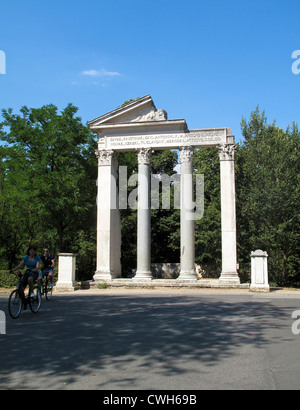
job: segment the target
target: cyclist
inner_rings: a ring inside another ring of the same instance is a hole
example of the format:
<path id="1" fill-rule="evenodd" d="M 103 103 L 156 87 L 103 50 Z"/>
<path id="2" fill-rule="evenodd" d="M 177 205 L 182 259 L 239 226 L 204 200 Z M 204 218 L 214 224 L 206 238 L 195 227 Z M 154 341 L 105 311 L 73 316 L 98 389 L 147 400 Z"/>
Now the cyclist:
<path id="1" fill-rule="evenodd" d="M 33 287 L 34 283 L 38 279 L 41 259 L 40 257 L 36 255 L 36 249 L 33 245 L 28 248 L 27 254 L 22 260 L 12 271 L 14 271 L 18 269 L 22 269 L 26 264 L 26 271 L 22 279 L 21 285 L 24 291 L 28 283 L 30 290 L 30 296 L 34 298 Z"/>
<path id="2" fill-rule="evenodd" d="M 43 266 L 39 276 L 39 282 L 43 279 L 43 275 L 44 271 L 47 271 L 49 276 L 50 282 L 50 287 L 52 290 L 53 286 L 53 270 L 55 263 L 54 257 L 51 255 L 48 248 L 46 248 L 45 247 L 43 257 L 42 255 L 41 260 L 43 264 Z"/>

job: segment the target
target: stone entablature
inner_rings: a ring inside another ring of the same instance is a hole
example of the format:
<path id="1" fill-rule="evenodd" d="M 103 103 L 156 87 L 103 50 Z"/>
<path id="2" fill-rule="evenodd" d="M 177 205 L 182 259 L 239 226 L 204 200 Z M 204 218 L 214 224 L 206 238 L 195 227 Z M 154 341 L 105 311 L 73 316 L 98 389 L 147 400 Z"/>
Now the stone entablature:
<path id="1" fill-rule="evenodd" d="M 128 135 L 116 135 L 118 134 L 114 128 L 113 131 L 113 135 L 107 135 L 103 131 L 98 142 L 98 149 L 107 150 L 128 151 L 146 147 L 150 147 L 153 149 L 175 149 L 181 146 L 192 146 L 196 148 L 207 147 L 211 147 L 227 143 L 227 128 L 222 129 L 200 130 L 196 130 L 183 133 L 167 133 Z"/>

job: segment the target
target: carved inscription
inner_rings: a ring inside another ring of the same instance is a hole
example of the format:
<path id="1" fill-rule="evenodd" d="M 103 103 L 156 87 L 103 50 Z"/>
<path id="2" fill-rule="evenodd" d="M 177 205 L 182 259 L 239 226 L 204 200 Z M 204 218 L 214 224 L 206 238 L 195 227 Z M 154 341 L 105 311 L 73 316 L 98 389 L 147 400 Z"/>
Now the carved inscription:
<path id="1" fill-rule="evenodd" d="M 226 131 L 222 129 L 220 130 L 201 130 L 195 132 L 174 134 L 154 134 L 131 136 L 116 136 L 100 138 L 99 141 L 99 148 L 105 149 L 122 150 L 129 150 L 143 147 L 156 148 L 177 148 L 181 146 L 192 146 L 196 147 L 207 146 L 216 146 L 226 141 Z"/>

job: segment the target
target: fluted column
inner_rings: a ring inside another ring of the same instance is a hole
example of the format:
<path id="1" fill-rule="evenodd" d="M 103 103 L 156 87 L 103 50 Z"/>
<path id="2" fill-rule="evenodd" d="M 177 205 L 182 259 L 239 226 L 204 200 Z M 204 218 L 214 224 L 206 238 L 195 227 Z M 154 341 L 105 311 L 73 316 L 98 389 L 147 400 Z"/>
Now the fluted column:
<path id="1" fill-rule="evenodd" d="M 181 244 L 181 270 L 178 279 L 181 280 L 196 280 L 197 278 L 195 270 L 195 237 L 194 220 L 195 218 L 193 196 L 193 163 L 194 149 L 191 147 L 184 147 L 180 149 L 181 177 L 181 188 L 180 201 L 181 217 L 180 222 Z"/>
<path id="2" fill-rule="evenodd" d="M 235 173 L 234 164 L 236 145 L 234 144 L 224 144 L 218 146 L 220 161 L 221 196 L 221 218 L 222 240 L 222 272 L 219 281 L 223 283 L 235 284 L 239 284 L 240 282 L 237 271 L 237 251 L 236 228 L 236 209 L 235 186 Z"/>
<path id="3" fill-rule="evenodd" d="M 116 183 L 117 175 L 117 153 L 111 150 L 97 150 L 95 153 L 98 159 L 98 179 L 97 184 L 98 188 L 97 203 L 97 250 L 96 271 L 94 277 L 95 281 L 117 278 L 121 276 L 121 230 L 120 215 L 118 207 L 118 195 Z"/>
<path id="4" fill-rule="evenodd" d="M 151 263 L 151 207 L 150 190 L 151 186 L 150 171 L 150 166 L 151 148 L 146 148 L 144 149 L 139 149 L 138 154 L 138 205 L 137 228 L 137 270 L 134 279 L 143 280 L 152 280 Z"/>

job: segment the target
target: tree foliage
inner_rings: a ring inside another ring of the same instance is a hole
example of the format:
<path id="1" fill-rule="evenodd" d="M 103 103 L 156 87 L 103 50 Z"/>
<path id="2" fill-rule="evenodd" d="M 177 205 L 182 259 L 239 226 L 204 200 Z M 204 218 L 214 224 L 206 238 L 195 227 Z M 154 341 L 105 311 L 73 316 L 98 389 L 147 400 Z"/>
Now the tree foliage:
<path id="1" fill-rule="evenodd" d="M 204 174 L 204 214 L 202 219 L 195 221 L 195 242 L 196 262 L 202 266 L 210 276 L 214 276 L 219 277 L 221 262 L 221 222 L 220 199 L 220 164 L 218 154 L 216 148 L 205 148 L 194 151 L 194 161 L 195 173 Z"/>
<path id="2" fill-rule="evenodd" d="M 238 150 L 237 157 L 238 170 L 237 175 L 237 203 L 239 256 L 244 264 L 249 258 L 249 252 L 261 248 L 269 253 L 269 273 L 271 281 L 279 285 L 300 285 L 300 259 L 299 246 L 300 218 L 300 164 L 299 160 L 300 136 L 297 126 L 293 123 L 285 132 L 274 124 L 267 124 L 267 120 L 264 112 L 260 113 L 258 107 L 251 114 L 249 121 L 243 118 L 242 123 L 242 132 L 244 139 Z"/>
<path id="3" fill-rule="evenodd" d="M 11 109 L 1 111 L 4 120 L 0 125 L 1 133 L 0 137 L 5 143 L 1 148 L 1 196 L 0 205 L 1 231 L 0 235 L 1 239 L 0 250 L 2 259 L 7 259 L 10 266 L 14 263 L 16 258 L 25 247 L 34 242 L 42 246 L 49 246 L 53 251 L 74 251 L 79 248 L 80 238 L 77 232 L 91 230 L 95 223 L 96 171 L 94 152 L 95 146 L 95 138 L 88 128 L 81 123 L 81 119 L 75 116 L 77 108 L 70 104 L 60 113 L 55 105 L 48 105 L 38 109 L 30 109 L 24 106 L 16 116 Z"/>

